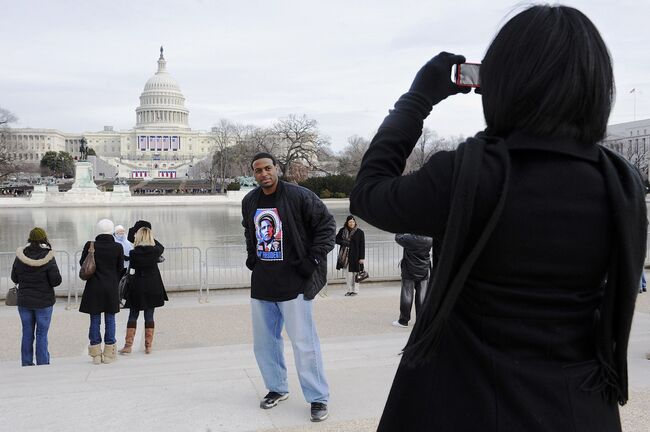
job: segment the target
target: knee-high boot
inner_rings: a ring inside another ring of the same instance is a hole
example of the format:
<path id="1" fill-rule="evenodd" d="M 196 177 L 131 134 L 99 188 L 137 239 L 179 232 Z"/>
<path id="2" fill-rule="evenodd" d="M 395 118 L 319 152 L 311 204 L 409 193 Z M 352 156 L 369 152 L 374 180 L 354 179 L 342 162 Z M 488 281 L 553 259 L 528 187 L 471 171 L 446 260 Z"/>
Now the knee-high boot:
<path id="1" fill-rule="evenodd" d="M 152 321 L 150 322 L 145 322 L 145 353 L 149 355 L 152 351 L 152 347 L 154 332 L 154 322 Z"/>
<path id="2" fill-rule="evenodd" d="M 133 321 L 133 322 L 129 321 L 127 324 L 126 335 L 125 340 L 125 344 L 123 348 L 119 350 L 119 354 L 127 354 L 131 353 L 134 339 L 136 331 L 137 322 Z"/>

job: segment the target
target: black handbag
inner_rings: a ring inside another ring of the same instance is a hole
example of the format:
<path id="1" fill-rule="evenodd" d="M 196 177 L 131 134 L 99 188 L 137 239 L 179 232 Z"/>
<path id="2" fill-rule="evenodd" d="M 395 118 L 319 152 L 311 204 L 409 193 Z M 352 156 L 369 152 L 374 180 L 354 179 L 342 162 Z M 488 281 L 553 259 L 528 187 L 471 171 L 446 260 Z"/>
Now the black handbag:
<path id="1" fill-rule="evenodd" d="M 369 276 L 368 272 L 364 270 L 364 267 L 362 263 L 360 266 L 360 270 L 355 276 L 355 283 L 359 283 L 369 278 Z"/>
<path id="2" fill-rule="evenodd" d="M 6 293 L 5 304 L 8 306 L 17 306 L 17 296 L 18 286 L 16 283 L 16 285 L 8 290 L 7 295 Z"/>
<path id="3" fill-rule="evenodd" d="M 129 287 L 131 280 L 131 276 L 129 273 L 130 268 L 126 270 L 128 271 L 123 275 L 118 284 L 119 297 L 120 301 L 120 307 L 124 307 L 126 302 L 126 298 L 128 295 Z"/>

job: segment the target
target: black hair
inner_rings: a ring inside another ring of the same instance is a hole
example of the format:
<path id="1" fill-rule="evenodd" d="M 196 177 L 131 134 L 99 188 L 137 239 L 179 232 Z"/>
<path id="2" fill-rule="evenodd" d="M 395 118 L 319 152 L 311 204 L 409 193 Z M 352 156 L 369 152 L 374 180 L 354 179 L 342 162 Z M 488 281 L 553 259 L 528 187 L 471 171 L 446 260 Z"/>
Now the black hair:
<path id="1" fill-rule="evenodd" d="M 480 78 L 484 113 L 488 134 L 505 137 L 515 130 L 521 130 L 536 136 L 559 136 L 570 137 L 586 144 L 593 144 L 604 138 L 614 92 L 613 74 L 610 56 L 606 46 L 594 24 L 581 11 L 565 6 L 536 5 L 525 10 L 508 21 L 498 33 L 487 50 L 480 72 Z"/>
<path id="2" fill-rule="evenodd" d="M 253 168 L 253 163 L 257 160 L 266 158 L 271 159 L 274 166 L 277 166 L 277 161 L 275 157 L 271 154 L 267 152 L 260 152 L 256 154 L 255 154 L 252 159 L 250 165 L 252 170 Z"/>

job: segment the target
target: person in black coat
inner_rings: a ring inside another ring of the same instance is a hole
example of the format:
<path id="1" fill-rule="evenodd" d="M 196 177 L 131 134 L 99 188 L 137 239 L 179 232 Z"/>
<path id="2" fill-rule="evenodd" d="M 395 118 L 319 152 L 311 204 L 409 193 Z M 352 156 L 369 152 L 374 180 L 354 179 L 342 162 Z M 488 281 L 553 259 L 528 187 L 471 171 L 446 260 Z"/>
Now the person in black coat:
<path id="1" fill-rule="evenodd" d="M 129 257 L 130 279 L 126 296 L 125 308 L 130 308 L 127 324 L 125 343 L 124 347 L 119 350 L 120 354 L 127 354 L 131 352 L 139 315 L 139 311 L 144 310 L 145 344 L 145 354 L 151 354 L 155 326 L 154 315 L 155 308 L 163 306 L 168 299 L 158 266 L 160 258 L 164 251 L 164 246 L 154 239 L 150 224 L 145 221 L 138 221 L 135 225 L 140 227 L 136 230 L 132 228 L 129 232 L 134 232 L 134 247 L 131 251 Z"/>
<path id="2" fill-rule="evenodd" d="M 36 346 L 36 365 L 46 365 L 51 363 L 48 348 L 48 335 L 55 298 L 55 293 L 53 288 L 60 285 L 62 280 L 53 252 L 45 231 L 41 228 L 36 227 L 30 231 L 27 246 L 18 248 L 11 272 L 11 280 L 18 285 L 17 305 L 22 325 L 21 358 L 22 366 L 34 366 L 34 341 Z"/>
<path id="3" fill-rule="evenodd" d="M 90 315 L 89 343 L 89 354 L 92 358 L 94 364 L 110 363 L 116 360 L 115 314 L 119 312 L 119 299 L 118 284 L 124 261 L 122 245 L 114 241 L 113 233 L 115 228 L 113 222 L 107 219 L 101 219 L 97 225 L 98 234 L 93 242 L 96 270 L 86 282 L 80 306 L 79 311 Z M 91 240 L 84 245 L 80 262 L 81 266 L 89 254 Z M 104 350 L 101 349 L 102 338 L 100 330 L 102 312 L 104 316 Z"/>
<path id="4" fill-rule="evenodd" d="M 459 86 L 449 79 L 453 65 L 466 63 L 463 56 L 442 52 L 426 63 L 380 127 L 362 161 L 350 199 L 350 211 L 382 230 L 432 236 L 439 260 L 423 306 L 405 348 L 377 431 L 433 431 L 620 432 L 619 405 L 628 401 L 627 347 L 646 249 L 647 227 L 645 193 L 641 178 L 628 161 L 597 143 L 604 138 L 613 97 L 613 76 L 609 52 L 593 23 L 574 7 L 538 5 L 526 9 L 509 20 L 492 41 L 480 68 L 480 89 L 487 128 L 452 151 L 436 152 L 418 172 L 402 176 L 407 159 L 421 134 L 424 121 L 434 105 L 457 93 L 468 93 L 471 88 Z"/>
<path id="5" fill-rule="evenodd" d="M 365 258 L 365 233 L 359 228 L 353 215 L 348 215 L 344 226 L 338 232 L 335 240 L 339 247 L 339 251 L 337 259 L 337 270 L 343 269 L 343 276 L 347 285 L 347 291 L 345 296 L 356 296 L 359 292 L 359 284 L 355 279 L 358 273 L 363 270 Z"/>
<path id="6" fill-rule="evenodd" d="M 413 234 L 395 234 L 395 240 L 399 245 L 403 247 L 403 257 L 400 264 L 401 272 L 400 318 L 392 323 L 394 326 L 403 328 L 408 327 L 414 300 L 416 315 L 418 314 L 425 297 L 432 265 L 431 260 L 432 238 Z"/>

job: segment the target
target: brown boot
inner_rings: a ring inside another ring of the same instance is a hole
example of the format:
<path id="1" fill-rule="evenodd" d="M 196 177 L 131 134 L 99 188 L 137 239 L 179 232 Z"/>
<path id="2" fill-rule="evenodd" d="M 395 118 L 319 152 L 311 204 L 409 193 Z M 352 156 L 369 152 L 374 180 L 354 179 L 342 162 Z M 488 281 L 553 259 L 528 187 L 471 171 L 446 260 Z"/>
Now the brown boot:
<path id="1" fill-rule="evenodd" d="M 154 332 L 154 322 L 152 321 L 150 322 L 145 322 L 145 353 L 149 355 L 152 351 L 152 347 Z"/>
<path id="2" fill-rule="evenodd" d="M 123 348 L 119 350 L 119 354 L 127 354 L 131 353 L 134 339 L 136 331 L 136 322 L 127 322 L 127 327 L 126 331 L 125 344 Z"/>
<path id="3" fill-rule="evenodd" d="M 101 344 L 96 344 L 98 345 L 89 345 L 88 350 L 89 355 L 92 357 L 94 365 L 95 364 L 101 364 L 102 362 L 102 353 Z"/>

